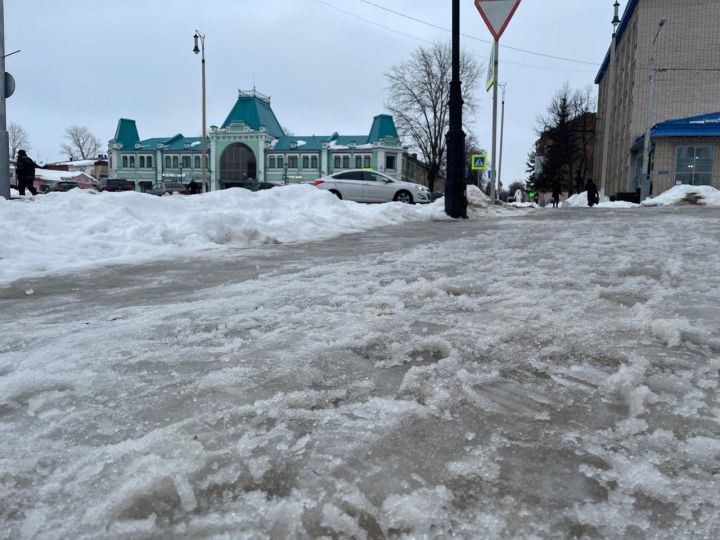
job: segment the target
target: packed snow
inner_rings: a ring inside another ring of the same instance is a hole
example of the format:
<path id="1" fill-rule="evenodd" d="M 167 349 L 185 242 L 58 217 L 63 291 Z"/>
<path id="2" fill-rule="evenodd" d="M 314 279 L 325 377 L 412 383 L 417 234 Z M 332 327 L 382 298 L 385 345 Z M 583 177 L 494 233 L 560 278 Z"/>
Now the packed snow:
<path id="1" fill-rule="evenodd" d="M 160 197 L 134 192 L 111 193 L 77 189 L 62 193 L 53 193 L 19 201 L 0 199 L 0 230 L 13 231 L 0 245 L 0 284 L 17 278 L 110 263 L 130 263 L 162 257 L 186 255 L 202 250 L 272 243 L 286 243 L 321 240 L 344 234 L 416 220 L 446 219 L 442 201 L 427 206 L 398 204 L 368 205 L 339 200 L 333 195 L 308 185 L 295 185 L 253 192 L 240 188 L 193 196 Z"/>
<path id="2" fill-rule="evenodd" d="M 653 538 L 720 538 L 720 215 L 716 209 L 683 205 L 671 208 L 491 212 L 476 192 L 470 220 L 442 219 L 442 206 L 357 205 L 337 200 L 305 185 L 250 194 L 240 190 L 200 196 L 157 198 L 133 193 L 103 194 L 72 192 L 0 203 L 0 225 L 23 229 L 2 254 L 0 341 L 0 538 Z M 101 261 L 133 263 L 93 271 Z M 30 277 L 17 280 L 24 259 Z"/>
<path id="3" fill-rule="evenodd" d="M 707 206 L 720 207 L 720 191 L 710 186 L 677 185 L 656 197 L 643 201 L 643 206 L 669 206 L 685 204 L 695 204 Z"/>
<path id="4" fill-rule="evenodd" d="M 560 207 L 568 208 L 588 207 L 587 192 L 573 195 L 564 201 L 560 203 Z M 638 204 L 622 201 L 611 201 L 607 198 L 601 201 L 594 207 L 605 208 L 621 208 L 619 209 L 635 208 L 639 206 Z"/>

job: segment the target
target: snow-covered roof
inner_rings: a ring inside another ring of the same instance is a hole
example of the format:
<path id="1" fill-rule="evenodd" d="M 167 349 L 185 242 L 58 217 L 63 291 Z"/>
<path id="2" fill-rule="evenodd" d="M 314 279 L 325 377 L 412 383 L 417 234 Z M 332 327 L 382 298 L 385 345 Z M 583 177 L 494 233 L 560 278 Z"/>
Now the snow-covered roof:
<path id="1" fill-rule="evenodd" d="M 52 181 L 71 180 L 83 176 L 94 180 L 94 178 L 82 172 L 76 171 L 62 171 L 42 169 L 36 169 L 36 173 L 35 175 L 37 179 L 41 179 L 47 181 Z"/>

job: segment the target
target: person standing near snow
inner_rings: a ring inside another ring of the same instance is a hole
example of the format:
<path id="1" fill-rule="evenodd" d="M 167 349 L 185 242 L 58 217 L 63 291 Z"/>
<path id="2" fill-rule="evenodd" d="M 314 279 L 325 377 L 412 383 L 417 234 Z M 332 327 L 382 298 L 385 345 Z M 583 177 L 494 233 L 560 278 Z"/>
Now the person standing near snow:
<path id="1" fill-rule="evenodd" d="M 190 183 L 188 185 L 188 190 L 190 194 L 197 194 L 198 192 L 198 186 L 194 179 L 192 179 Z"/>
<path id="2" fill-rule="evenodd" d="M 553 205 L 554 209 L 559 207 L 560 193 L 560 188 L 558 184 L 555 184 L 553 188 L 553 194 L 552 192 L 553 200 Z"/>
<path id="3" fill-rule="evenodd" d="M 35 168 L 43 168 L 35 163 L 27 154 L 25 150 L 18 150 L 16 166 L 16 174 L 18 181 L 18 190 L 20 195 L 24 197 L 26 187 L 33 195 L 37 195 L 37 191 L 34 186 L 35 174 Z"/>
<path id="4" fill-rule="evenodd" d="M 586 183 L 585 188 L 587 195 L 588 206 L 591 207 L 599 203 L 599 195 L 597 187 L 591 178 L 589 178 Z"/>

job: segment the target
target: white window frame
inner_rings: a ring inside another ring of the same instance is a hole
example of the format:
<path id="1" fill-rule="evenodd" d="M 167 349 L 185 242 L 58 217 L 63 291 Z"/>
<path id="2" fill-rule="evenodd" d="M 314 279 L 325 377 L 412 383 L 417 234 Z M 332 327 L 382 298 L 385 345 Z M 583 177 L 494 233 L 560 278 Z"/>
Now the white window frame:
<path id="1" fill-rule="evenodd" d="M 290 170 L 298 170 L 300 169 L 300 165 L 299 154 L 289 154 L 285 157 L 287 158 L 285 162 L 287 164 L 287 168 Z M 295 167 L 291 167 L 289 162 L 291 161 L 289 160 L 294 158 L 296 161 L 296 165 Z"/>

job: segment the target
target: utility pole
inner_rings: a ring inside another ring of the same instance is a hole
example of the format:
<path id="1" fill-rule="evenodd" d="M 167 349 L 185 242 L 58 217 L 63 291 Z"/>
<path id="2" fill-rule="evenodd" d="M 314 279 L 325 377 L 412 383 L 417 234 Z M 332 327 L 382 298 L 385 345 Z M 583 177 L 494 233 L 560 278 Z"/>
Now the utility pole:
<path id="1" fill-rule="evenodd" d="M 498 177 L 498 190 L 500 189 L 502 177 L 503 150 L 504 132 L 505 101 L 507 83 L 499 84 L 502 88 L 501 124 L 500 133 L 500 145 L 499 154 Z"/>
<path id="2" fill-rule="evenodd" d="M 0 195 L 6 199 L 10 199 L 9 144 L 9 136 L 7 130 L 6 105 L 6 85 L 5 56 L 4 4 L 3 0 L 0 0 L 0 74 L 2 77 L 2 86 L 0 89 Z"/>
<path id="3" fill-rule="evenodd" d="M 465 134 L 462 128 L 462 111 L 463 103 L 460 76 L 460 0 L 452 0 L 452 81 L 450 87 L 449 116 L 449 130 L 447 136 L 447 178 L 445 186 L 445 210 L 448 215 L 454 218 L 467 218 L 466 184 L 465 179 Z"/>
<path id="4" fill-rule="evenodd" d="M 646 107 L 646 130 L 644 138 L 643 153 L 643 166 L 641 180 L 640 178 L 641 201 L 648 197 L 651 193 L 650 147 L 651 143 L 650 139 L 651 135 L 654 105 L 654 82 L 657 69 L 656 64 L 656 45 L 658 37 L 667 20 L 664 17 L 659 21 L 657 30 L 652 45 L 651 59 L 648 77 L 648 93 Z"/>

